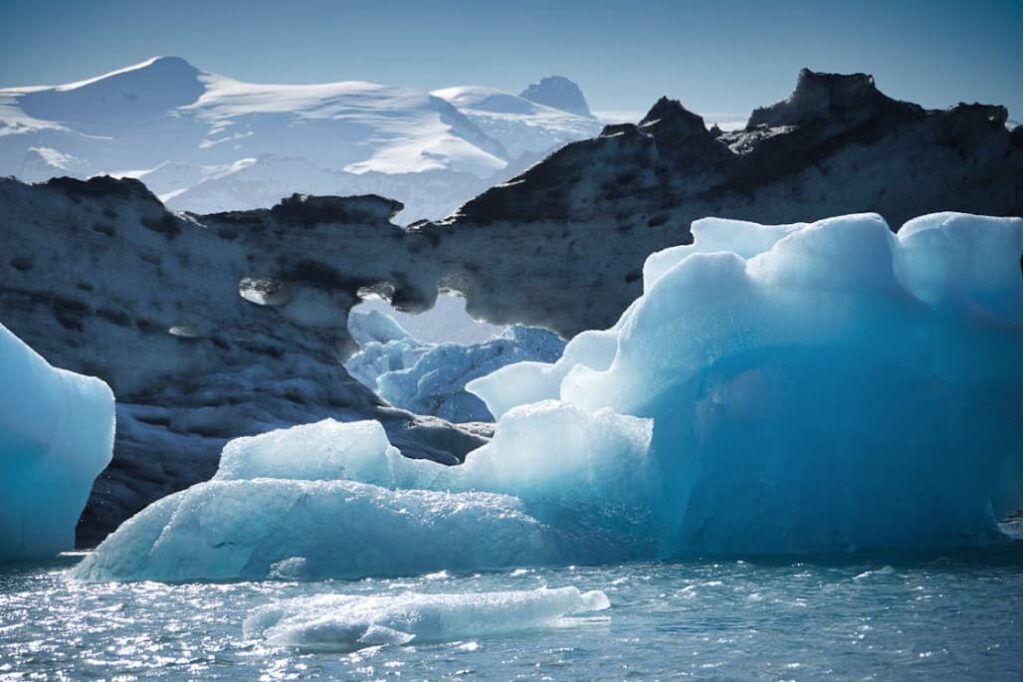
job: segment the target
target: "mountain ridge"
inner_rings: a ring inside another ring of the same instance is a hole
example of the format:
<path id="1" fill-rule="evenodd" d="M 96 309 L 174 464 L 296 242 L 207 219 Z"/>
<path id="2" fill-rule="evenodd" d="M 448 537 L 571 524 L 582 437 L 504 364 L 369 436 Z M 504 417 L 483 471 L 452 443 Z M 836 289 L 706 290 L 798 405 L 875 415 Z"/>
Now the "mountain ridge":
<path id="1" fill-rule="evenodd" d="M 520 164 L 567 142 L 596 134 L 600 126 L 595 120 L 531 103 L 532 109 L 520 116 L 507 112 L 497 124 L 432 93 L 357 80 L 315 84 L 253 84 L 200 69 L 179 57 L 157 57 L 95 77 L 61 85 L 0 89 L 0 172 L 31 181 L 67 174 L 83 177 L 100 174 L 140 176 L 179 163 L 176 183 L 161 188 L 160 195 L 175 208 L 205 211 L 254 208 L 283 194 L 310 190 L 305 185 L 314 175 L 318 190 L 338 194 L 391 190 L 407 205 L 402 220 L 443 217 L 480 191 L 518 169 Z M 249 168 L 251 159 L 291 157 L 305 162 L 269 169 L 262 186 Z M 445 182 L 448 190 L 436 191 Z"/>

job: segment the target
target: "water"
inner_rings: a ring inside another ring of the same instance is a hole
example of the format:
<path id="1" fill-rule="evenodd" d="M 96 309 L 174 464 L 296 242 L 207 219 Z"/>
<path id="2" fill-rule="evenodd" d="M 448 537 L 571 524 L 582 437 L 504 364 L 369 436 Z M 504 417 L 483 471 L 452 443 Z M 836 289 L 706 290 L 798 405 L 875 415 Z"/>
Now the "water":
<path id="1" fill-rule="evenodd" d="M 668 679 L 954 679 L 1019 680 L 1022 674 L 1021 571 L 1018 548 L 998 561 L 937 561 L 891 566 L 882 561 L 840 566 L 801 564 L 764 565 L 740 562 L 626 565 L 515 571 L 461 576 L 444 574 L 392 580 L 165 585 L 156 583 L 90 585 L 66 580 L 62 572 L 76 557 L 51 565 L 0 569 L 0 680 L 17 679 L 441 679 Z M 352 653 L 318 653 L 267 647 L 263 642 L 242 640 L 242 621 L 251 610 L 272 600 L 328 592 L 363 594 L 524 590 L 568 585 L 605 591 L 613 608 L 544 629 L 451 642 L 370 648 Z"/>

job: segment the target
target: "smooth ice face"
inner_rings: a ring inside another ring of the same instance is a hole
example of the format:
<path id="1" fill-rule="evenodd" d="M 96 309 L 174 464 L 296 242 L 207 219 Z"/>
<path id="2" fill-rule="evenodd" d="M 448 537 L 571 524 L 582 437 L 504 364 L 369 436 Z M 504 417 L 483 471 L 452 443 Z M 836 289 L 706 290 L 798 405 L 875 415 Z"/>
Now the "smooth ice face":
<path id="1" fill-rule="evenodd" d="M 130 519 L 71 571 L 73 576 L 86 580 L 155 580 L 168 581 L 282 578 L 296 579 L 351 578 L 421 574 L 445 569 L 470 570 L 501 568 L 524 562 L 531 564 L 561 563 L 560 545 L 549 530 L 525 512 L 519 499 L 487 493 L 449 493 L 419 490 L 397 490 L 349 481 L 311 481 L 258 478 L 254 480 L 209 481 L 161 499 Z"/>
<path id="2" fill-rule="evenodd" d="M 620 321 L 616 357 L 606 370 L 576 365 L 559 387 L 562 397 L 587 412 L 602 408 L 654 419 L 652 457 L 658 462 L 665 498 L 653 503 L 660 520 L 671 530 L 666 543 L 674 554 L 840 552 L 859 549 L 923 549 L 980 544 L 997 540 L 996 518 L 1006 504 L 1020 505 L 1021 350 L 1019 261 L 1021 220 L 942 215 L 919 218 L 904 237 L 895 237 L 878 216 L 867 214 L 824 220 L 791 232 L 754 257 L 694 250 L 661 275 Z M 1005 500 L 1006 488 L 1017 490 L 1015 502 Z M 949 230 L 966 243 L 952 247 Z M 956 267 L 934 267 L 951 259 Z"/>
<path id="3" fill-rule="evenodd" d="M 371 646 L 450 641 L 546 627 L 566 626 L 572 623 L 571 616 L 592 613 L 608 609 L 611 603 L 602 591 L 580 592 L 575 586 L 554 589 L 542 588 L 536 590 L 482 593 L 436 594 L 409 593 L 381 596 L 362 596 L 330 594 L 281 601 L 258 608 L 245 620 L 243 630 L 245 639 L 262 638 L 268 645 L 293 647 L 315 651 L 350 651 Z"/>
<path id="4" fill-rule="evenodd" d="M 6 328 L 0 324 L 0 561 L 16 560 L 51 556 L 74 547 L 74 530 L 95 479 L 111 460 L 114 432 L 114 397 L 108 386 L 101 380 L 54 368 Z"/>
<path id="5" fill-rule="evenodd" d="M 705 218 L 692 222 L 691 233 L 694 239 L 693 244 L 668 248 L 650 255 L 645 261 L 643 269 L 644 291 L 648 290 L 674 265 L 695 253 L 716 253 L 721 252 L 734 253 L 743 258 L 750 258 L 770 250 L 778 241 L 792 233 L 807 227 L 807 223 L 800 223 L 772 226 L 740 220 L 715 218 Z"/>
<path id="6" fill-rule="evenodd" d="M 424 463 L 414 460 L 406 460 L 397 449 L 391 446 L 382 425 L 376 421 L 342 423 L 328 419 L 319 422 L 232 440 L 224 447 L 215 480 L 249 480 L 259 478 L 299 480 L 357 480 L 378 485 L 394 486 L 396 467 L 414 467 Z"/>
<path id="7" fill-rule="evenodd" d="M 897 250 L 896 271 L 902 283 L 920 299 L 937 306 L 975 306 L 997 317 L 1021 323 L 1020 287 L 1007 286 L 1020 278 L 1020 262 L 1009 256 L 1021 252 L 1020 220 L 1011 218 L 991 218 L 948 212 L 924 216 L 910 221 L 897 233 L 901 249 Z"/>

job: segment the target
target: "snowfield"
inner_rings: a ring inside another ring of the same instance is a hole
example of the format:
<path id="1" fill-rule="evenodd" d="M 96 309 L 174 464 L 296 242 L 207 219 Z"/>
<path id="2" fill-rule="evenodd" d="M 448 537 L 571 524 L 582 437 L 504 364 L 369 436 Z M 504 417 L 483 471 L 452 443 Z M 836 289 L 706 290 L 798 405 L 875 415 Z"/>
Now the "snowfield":
<path id="1" fill-rule="evenodd" d="M 444 96 L 448 92 L 481 90 L 474 87 L 441 90 L 436 94 L 356 80 L 322 84 L 251 84 L 200 70 L 178 57 L 159 57 L 88 80 L 58 86 L 0 89 L 0 173 L 38 182 L 62 174 L 81 178 L 102 174 L 143 179 L 171 208 L 208 212 L 267 207 L 295 191 L 339 195 L 375 193 L 395 198 L 407 205 L 402 220 L 445 217 L 464 202 L 566 142 L 596 135 L 602 125 L 588 114 L 566 112 L 513 95 L 507 96 L 526 105 L 523 111 L 482 114 L 473 98 Z"/>

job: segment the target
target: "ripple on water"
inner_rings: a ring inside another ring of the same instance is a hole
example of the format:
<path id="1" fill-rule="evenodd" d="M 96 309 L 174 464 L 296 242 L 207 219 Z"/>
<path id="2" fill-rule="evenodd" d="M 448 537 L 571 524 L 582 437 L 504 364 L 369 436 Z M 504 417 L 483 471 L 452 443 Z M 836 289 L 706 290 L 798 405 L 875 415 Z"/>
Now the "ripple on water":
<path id="1" fill-rule="evenodd" d="M 672 675 L 758 679 L 821 678 L 1021 679 L 1021 569 L 1018 562 L 1005 565 L 947 562 L 892 567 L 883 562 L 850 566 L 766 565 L 750 562 L 628 565 L 569 569 L 519 569 L 504 573 L 465 575 L 442 573 L 396 580 L 206 584 L 85 584 L 66 581 L 61 570 L 77 557 L 57 564 L 0 569 L 0 679 L 17 674 L 77 679 L 122 676 L 155 679 L 344 679 L 480 677 L 509 678 L 648 678 Z M 276 601 L 327 593 L 381 595 L 508 591 L 569 586 L 606 592 L 613 606 L 599 618 L 578 618 L 567 627 L 549 627 L 494 636 L 461 637 L 457 641 L 371 647 L 347 654 L 311 652 L 267 646 L 263 641 L 242 639 L 242 621 L 255 609 Z"/>

